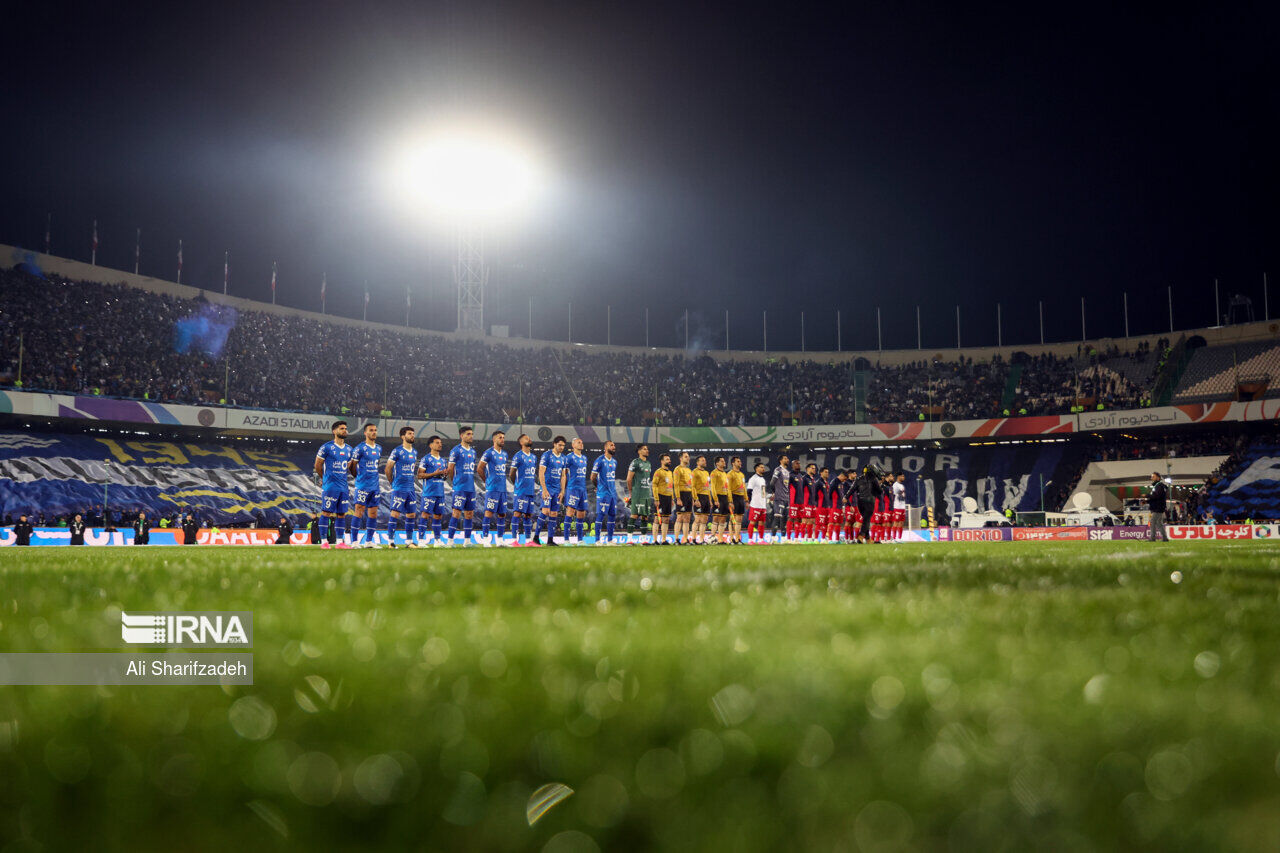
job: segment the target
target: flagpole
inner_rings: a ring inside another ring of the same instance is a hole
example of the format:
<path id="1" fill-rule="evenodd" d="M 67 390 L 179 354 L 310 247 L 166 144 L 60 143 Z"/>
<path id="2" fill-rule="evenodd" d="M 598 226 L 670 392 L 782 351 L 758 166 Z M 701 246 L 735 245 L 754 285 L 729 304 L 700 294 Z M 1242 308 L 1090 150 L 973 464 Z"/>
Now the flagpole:
<path id="1" fill-rule="evenodd" d="M 842 351 L 842 340 L 841 317 L 841 313 L 838 308 L 836 313 L 837 329 L 837 352 Z"/>
<path id="2" fill-rule="evenodd" d="M 51 212 L 47 213 L 45 239 L 45 253 L 46 255 L 51 253 Z"/>
<path id="3" fill-rule="evenodd" d="M 1000 303 L 997 303 L 997 343 L 998 347 L 1002 347 L 1002 307 Z"/>
<path id="4" fill-rule="evenodd" d="M 140 258 L 140 236 L 141 230 L 139 226 L 136 230 L 135 255 L 135 275 L 139 274 Z"/>
<path id="5" fill-rule="evenodd" d="M 1081 310 L 1082 332 L 1082 342 L 1087 340 L 1085 312 L 1085 299 L 1082 295 L 1081 300 Z"/>
<path id="6" fill-rule="evenodd" d="M 921 309 L 919 305 L 916 306 L 917 320 L 917 349 L 922 351 L 922 336 L 921 313 Z"/>
<path id="7" fill-rule="evenodd" d="M 725 339 L 725 347 L 726 353 L 730 348 L 729 313 L 727 308 L 725 311 L 725 328 L 726 332 Z"/>
<path id="8" fill-rule="evenodd" d="M 802 310 L 800 313 L 801 348 L 801 352 L 805 352 L 805 316 Z"/>
<path id="9" fill-rule="evenodd" d="M 227 295 L 229 283 L 229 250 L 224 250 L 224 295 Z"/>
<path id="10" fill-rule="evenodd" d="M 1040 336 L 1040 344 L 1043 345 L 1045 341 L 1044 336 L 1044 328 L 1043 305 L 1043 301 L 1038 301 L 1039 322 Z"/>
<path id="11" fill-rule="evenodd" d="M 322 273 L 322 286 L 320 291 L 322 307 L 322 315 L 326 314 L 326 301 L 327 279 L 327 273 Z"/>
<path id="12" fill-rule="evenodd" d="M 179 243 L 179 247 L 177 259 L 178 260 L 177 273 L 177 283 L 181 284 L 181 277 L 183 261 L 183 256 L 182 241 L 180 238 Z"/>
<path id="13" fill-rule="evenodd" d="M 961 329 L 960 310 L 960 306 L 956 305 L 956 320 L 957 342 L 957 349 L 961 349 Z"/>
<path id="14" fill-rule="evenodd" d="M 93 221 L 92 245 L 91 252 L 91 266 L 96 266 L 96 253 L 98 246 L 98 240 L 97 221 L 95 218 Z"/>
<path id="15" fill-rule="evenodd" d="M 767 353 L 767 310 L 762 310 L 762 351 Z"/>
<path id="16" fill-rule="evenodd" d="M 882 352 L 883 349 L 881 323 L 881 311 L 879 307 L 876 308 L 877 332 L 877 336 L 878 352 Z"/>
<path id="17" fill-rule="evenodd" d="M 369 294 L 367 280 L 364 281 L 364 298 L 362 319 L 367 322 L 367 308 L 369 301 Z"/>
<path id="18" fill-rule="evenodd" d="M 1128 339 L 1130 335 L 1128 313 L 1127 292 L 1124 292 L 1123 297 L 1124 320 L 1125 338 Z"/>
<path id="19" fill-rule="evenodd" d="M 276 304 L 277 269 L 277 262 L 273 261 L 271 284 L 270 286 L 271 290 L 272 305 Z"/>
<path id="20" fill-rule="evenodd" d="M 1263 276 L 1264 302 L 1264 321 L 1269 321 L 1269 311 L 1268 290 L 1267 273 L 1264 271 Z"/>

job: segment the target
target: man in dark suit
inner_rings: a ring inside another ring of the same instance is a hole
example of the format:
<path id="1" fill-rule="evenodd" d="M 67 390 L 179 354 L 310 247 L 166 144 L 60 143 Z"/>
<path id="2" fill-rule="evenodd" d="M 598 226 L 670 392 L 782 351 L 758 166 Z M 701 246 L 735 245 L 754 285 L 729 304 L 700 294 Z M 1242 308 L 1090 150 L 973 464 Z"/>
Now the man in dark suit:
<path id="1" fill-rule="evenodd" d="M 1167 485 L 1158 472 L 1152 472 L 1151 477 L 1152 485 L 1148 495 L 1147 502 L 1151 517 L 1150 526 L 1150 540 L 1155 541 L 1168 541 L 1165 525 L 1168 493 Z"/>
<path id="2" fill-rule="evenodd" d="M 134 545 L 145 545 L 149 544 L 149 527 L 150 523 L 145 513 L 140 513 L 133 524 L 134 536 Z"/>
<path id="3" fill-rule="evenodd" d="M 289 544 L 290 538 L 293 532 L 293 528 L 287 516 L 282 515 L 277 527 L 278 535 L 275 544 Z"/>
<path id="4" fill-rule="evenodd" d="M 86 526 L 81 514 L 76 513 L 69 525 L 70 539 L 70 545 L 85 545 L 85 530 Z"/>
<path id="5" fill-rule="evenodd" d="M 34 529 L 27 517 L 24 513 L 14 525 L 15 545 L 20 546 L 29 546 Z"/>

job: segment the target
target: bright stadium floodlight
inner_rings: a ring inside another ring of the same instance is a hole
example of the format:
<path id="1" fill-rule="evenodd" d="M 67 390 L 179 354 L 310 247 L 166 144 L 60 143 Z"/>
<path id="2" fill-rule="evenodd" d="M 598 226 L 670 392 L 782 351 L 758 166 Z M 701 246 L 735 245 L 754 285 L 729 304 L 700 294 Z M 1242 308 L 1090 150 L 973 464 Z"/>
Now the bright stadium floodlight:
<path id="1" fill-rule="evenodd" d="M 528 208 L 542 187 L 543 177 L 534 156 L 512 137 L 476 130 L 443 130 L 412 139 L 402 146 L 393 161 L 388 177 L 394 191 L 404 203 L 435 218 L 479 224 L 494 218 L 518 213 Z"/>
<path id="2" fill-rule="evenodd" d="M 488 270 L 484 257 L 484 230 L 492 223 L 527 211 L 543 188 L 545 175 L 528 148 L 511 136 L 474 128 L 447 128 L 410 137 L 393 158 L 386 177 L 394 193 L 412 213 L 456 228 L 457 256 L 454 272 L 457 294 L 457 331 L 475 334 L 485 334 L 483 303 Z"/>

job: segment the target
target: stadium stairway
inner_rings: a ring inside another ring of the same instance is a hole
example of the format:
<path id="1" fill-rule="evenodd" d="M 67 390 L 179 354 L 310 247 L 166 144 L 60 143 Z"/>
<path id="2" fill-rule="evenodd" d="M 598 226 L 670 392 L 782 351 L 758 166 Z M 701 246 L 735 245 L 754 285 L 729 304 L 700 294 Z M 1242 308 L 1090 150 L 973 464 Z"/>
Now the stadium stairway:
<path id="1" fill-rule="evenodd" d="M 1181 378 L 1194 354 L 1186 345 L 1186 336 L 1182 335 L 1173 347 L 1164 365 L 1158 372 L 1153 385 L 1153 396 L 1155 406 L 1166 406 L 1170 404 Z"/>
<path id="2" fill-rule="evenodd" d="M 1010 409 L 1014 403 L 1022 374 L 1024 369 L 1024 365 L 1020 363 L 1012 363 L 1010 368 L 1001 399 L 1000 408 L 1002 411 Z"/>

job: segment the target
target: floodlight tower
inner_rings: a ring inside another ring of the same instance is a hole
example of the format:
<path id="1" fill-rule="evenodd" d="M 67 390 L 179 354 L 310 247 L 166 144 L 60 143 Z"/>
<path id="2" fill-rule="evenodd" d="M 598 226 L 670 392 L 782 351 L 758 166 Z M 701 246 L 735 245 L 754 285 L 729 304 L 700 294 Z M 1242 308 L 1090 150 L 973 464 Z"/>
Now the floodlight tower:
<path id="1" fill-rule="evenodd" d="M 540 187 L 543 178 L 535 160 L 510 136 L 472 127 L 438 128 L 422 137 L 416 136 L 406 141 L 388 174 L 397 193 L 412 209 L 453 225 L 456 243 L 456 256 L 453 273 L 457 294 L 457 331 L 470 334 L 485 334 L 484 297 L 490 271 L 485 261 L 485 233 L 489 226 L 527 206 Z"/>
<path id="2" fill-rule="evenodd" d="M 457 331 L 470 334 L 484 334 L 484 293 L 490 273 L 484 258 L 484 231 L 473 223 L 459 225 L 456 241 L 457 254 L 453 272 L 457 291 Z"/>

